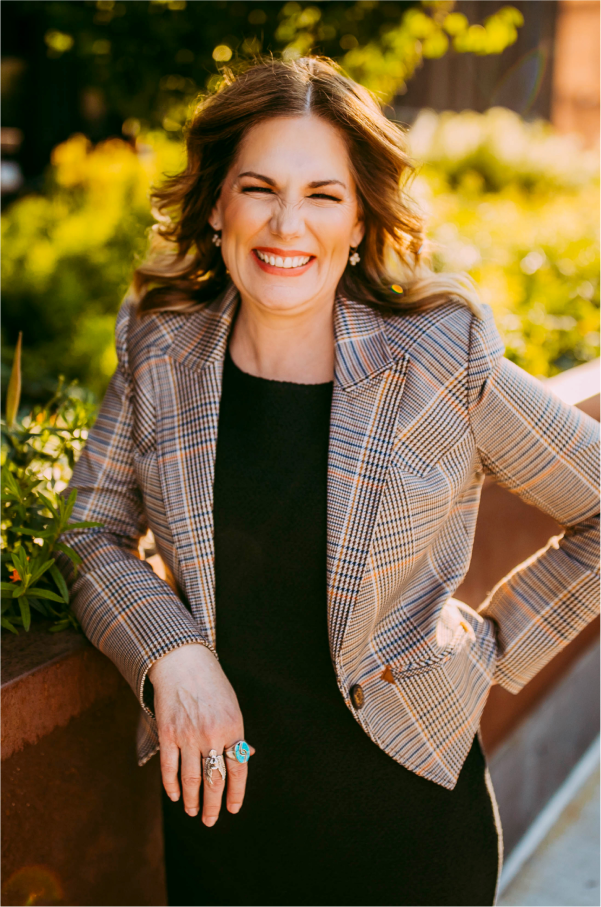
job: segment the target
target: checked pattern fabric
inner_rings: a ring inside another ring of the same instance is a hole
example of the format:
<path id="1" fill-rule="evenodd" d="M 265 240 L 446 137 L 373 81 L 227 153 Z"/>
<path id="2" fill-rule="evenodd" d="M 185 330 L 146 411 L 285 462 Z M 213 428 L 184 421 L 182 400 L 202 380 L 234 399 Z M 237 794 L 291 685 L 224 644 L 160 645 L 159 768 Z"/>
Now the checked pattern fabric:
<path id="1" fill-rule="evenodd" d="M 598 423 L 554 396 L 544 385 L 507 360 L 489 306 L 482 306 L 481 318 L 452 298 L 433 311 L 387 316 L 340 296 L 334 308 L 335 366 L 328 467 L 328 632 L 333 665 L 343 700 L 370 738 L 401 765 L 449 789 L 453 788 L 478 726 L 492 682 L 516 692 L 598 613 Z M 215 614 L 212 496 L 223 361 L 239 295 L 232 283 L 209 306 L 188 313 L 162 312 L 138 318 L 133 302 L 126 298 L 118 317 L 116 333 L 119 364 L 69 486 L 79 489 L 74 519 L 100 521 L 104 527 L 69 533 L 69 542 L 84 560 L 75 579 L 68 559 L 59 554 L 59 564 L 71 586 L 73 608 L 88 638 L 115 663 L 138 697 L 142 708 L 138 739 L 139 763 L 144 764 L 158 749 L 158 735 L 145 677 L 153 662 L 172 649 L 191 642 L 207 645 L 218 656 Z M 469 567 L 482 482 L 486 474 L 557 520 L 565 531 L 503 579 L 475 612 L 452 597 Z M 136 556 L 139 537 L 150 527 L 160 554 L 174 579 L 170 586 Z M 355 709 L 349 692 L 356 683 L 364 690 L 364 707 Z"/>

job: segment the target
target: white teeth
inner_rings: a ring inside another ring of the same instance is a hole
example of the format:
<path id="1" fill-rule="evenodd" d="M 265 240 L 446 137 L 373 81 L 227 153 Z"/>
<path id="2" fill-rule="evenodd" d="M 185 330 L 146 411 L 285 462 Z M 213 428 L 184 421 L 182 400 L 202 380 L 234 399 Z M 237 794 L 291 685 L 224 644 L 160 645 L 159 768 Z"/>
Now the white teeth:
<path id="1" fill-rule="evenodd" d="M 302 266 L 308 263 L 310 259 L 310 256 L 298 256 L 293 258 L 289 257 L 284 258 L 264 253 L 258 250 L 255 250 L 259 258 L 263 261 L 273 266 L 286 269 L 294 268 Z"/>

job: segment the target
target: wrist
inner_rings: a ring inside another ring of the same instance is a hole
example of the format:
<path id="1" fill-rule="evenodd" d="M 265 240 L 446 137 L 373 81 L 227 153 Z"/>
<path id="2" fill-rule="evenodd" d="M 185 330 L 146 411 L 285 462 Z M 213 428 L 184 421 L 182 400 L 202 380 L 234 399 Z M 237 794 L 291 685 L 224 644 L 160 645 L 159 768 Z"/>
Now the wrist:
<path id="1" fill-rule="evenodd" d="M 208 648 L 201 643 L 189 642 L 172 649 L 161 656 L 150 666 L 147 673 L 147 677 L 151 683 L 162 674 L 164 670 L 169 670 L 176 664 L 191 664 L 197 661 L 199 656 L 199 650 L 204 650 Z"/>

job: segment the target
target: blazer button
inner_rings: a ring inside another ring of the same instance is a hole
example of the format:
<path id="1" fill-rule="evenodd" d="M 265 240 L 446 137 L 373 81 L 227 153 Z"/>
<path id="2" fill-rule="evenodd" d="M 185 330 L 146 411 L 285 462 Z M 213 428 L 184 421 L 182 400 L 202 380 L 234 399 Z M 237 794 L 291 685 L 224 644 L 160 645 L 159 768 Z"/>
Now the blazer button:
<path id="1" fill-rule="evenodd" d="M 358 710 L 362 708 L 365 701 L 365 697 L 363 689 L 358 683 L 352 686 L 350 692 L 350 696 L 354 707 Z"/>

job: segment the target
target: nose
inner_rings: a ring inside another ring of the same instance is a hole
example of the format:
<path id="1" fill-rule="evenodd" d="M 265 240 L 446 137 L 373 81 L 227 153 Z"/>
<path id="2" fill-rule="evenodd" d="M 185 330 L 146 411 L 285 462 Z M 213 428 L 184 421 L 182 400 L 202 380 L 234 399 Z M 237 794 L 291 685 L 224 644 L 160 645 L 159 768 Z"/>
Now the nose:
<path id="1" fill-rule="evenodd" d="M 284 199 L 278 198 L 278 202 L 274 209 L 271 219 L 270 226 L 272 233 L 283 240 L 289 240 L 301 236 L 304 232 L 304 221 L 301 209 L 301 201 L 295 202 L 288 202 Z"/>

